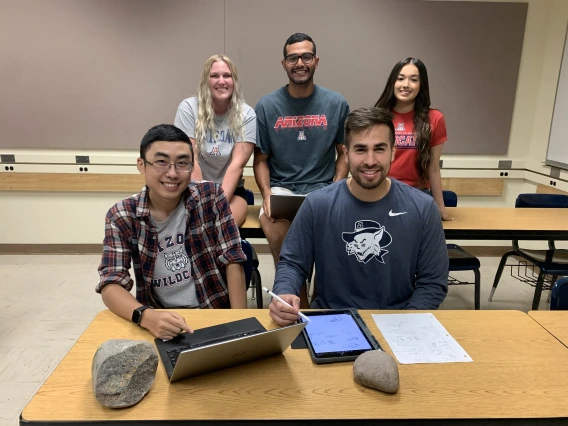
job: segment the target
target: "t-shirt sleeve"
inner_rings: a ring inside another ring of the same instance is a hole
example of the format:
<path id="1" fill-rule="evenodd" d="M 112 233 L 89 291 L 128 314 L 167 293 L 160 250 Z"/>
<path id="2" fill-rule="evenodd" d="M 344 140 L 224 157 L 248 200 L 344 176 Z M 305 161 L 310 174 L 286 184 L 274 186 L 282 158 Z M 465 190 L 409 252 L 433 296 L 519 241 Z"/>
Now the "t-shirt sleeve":
<path id="1" fill-rule="evenodd" d="M 256 107 L 256 124 L 257 128 L 256 137 L 256 146 L 261 149 L 262 153 L 266 155 L 270 155 L 271 151 L 267 129 L 266 119 L 263 105 L 260 100 Z"/>
<path id="2" fill-rule="evenodd" d="M 246 115 L 243 118 L 243 139 L 237 142 L 248 142 L 256 144 L 257 136 L 257 127 L 256 116 L 255 112 L 252 108 L 248 107 Z"/>
<path id="3" fill-rule="evenodd" d="M 438 112 L 440 111 L 433 110 L 430 118 L 432 129 L 431 146 L 436 146 L 447 141 L 447 133 L 445 119 L 442 113 Z"/>
<path id="4" fill-rule="evenodd" d="M 350 108 L 346 100 L 342 98 L 341 107 L 340 122 L 338 128 L 338 132 L 337 134 L 335 143 L 338 144 L 343 144 L 344 142 L 344 125 L 347 117 L 350 112 Z"/>
<path id="5" fill-rule="evenodd" d="M 411 297 L 403 309 L 429 310 L 438 308 L 445 298 L 448 290 L 447 282 L 448 278 L 449 264 L 448 255 L 442 222 L 436 205 L 432 198 L 429 206 L 426 210 L 416 268 L 415 289 Z"/>
<path id="6" fill-rule="evenodd" d="M 292 294 L 299 295 L 301 287 L 308 275 L 313 261 L 313 246 L 314 242 L 313 231 L 313 214 L 309 199 L 306 199 L 302 204 L 295 217 L 283 243 L 280 256 L 280 261 L 277 266 L 276 270 L 273 290 L 275 294 Z"/>
<path id="7" fill-rule="evenodd" d="M 185 132 L 188 137 L 195 139 L 195 117 L 194 112 L 189 103 L 188 100 L 183 100 L 180 104 L 177 110 L 176 115 L 174 121 L 174 125 Z"/>

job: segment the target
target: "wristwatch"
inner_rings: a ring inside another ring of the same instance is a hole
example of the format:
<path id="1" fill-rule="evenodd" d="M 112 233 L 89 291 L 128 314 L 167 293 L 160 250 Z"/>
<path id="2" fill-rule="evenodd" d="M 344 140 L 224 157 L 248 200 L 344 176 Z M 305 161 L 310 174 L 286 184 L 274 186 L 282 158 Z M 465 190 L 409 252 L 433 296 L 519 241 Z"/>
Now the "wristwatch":
<path id="1" fill-rule="evenodd" d="M 142 315 L 143 311 L 151 307 L 149 306 L 140 306 L 133 311 L 132 318 L 132 322 L 133 322 L 139 326 L 142 320 Z"/>

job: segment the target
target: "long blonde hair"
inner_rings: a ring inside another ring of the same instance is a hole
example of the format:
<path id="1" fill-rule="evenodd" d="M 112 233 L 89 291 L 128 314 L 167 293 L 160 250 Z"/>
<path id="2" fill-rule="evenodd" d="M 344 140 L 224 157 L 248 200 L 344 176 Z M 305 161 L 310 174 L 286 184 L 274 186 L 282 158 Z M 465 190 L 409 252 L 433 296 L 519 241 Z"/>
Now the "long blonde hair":
<path id="1" fill-rule="evenodd" d="M 233 83 L 233 92 L 229 103 L 228 116 L 229 131 L 234 143 L 243 139 L 243 126 L 241 106 L 244 101 L 238 77 L 237 69 L 230 59 L 224 55 L 218 54 L 210 57 L 204 65 L 199 84 L 197 96 L 198 104 L 198 115 L 195 127 L 195 136 L 198 152 L 200 152 L 201 144 L 205 138 L 208 130 L 213 134 L 216 132 L 214 120 L 215 116 L 209 83 L 210 73 L 213 64 L 218 61 L 222 61 L 226 63 L 232 73 Z"/>

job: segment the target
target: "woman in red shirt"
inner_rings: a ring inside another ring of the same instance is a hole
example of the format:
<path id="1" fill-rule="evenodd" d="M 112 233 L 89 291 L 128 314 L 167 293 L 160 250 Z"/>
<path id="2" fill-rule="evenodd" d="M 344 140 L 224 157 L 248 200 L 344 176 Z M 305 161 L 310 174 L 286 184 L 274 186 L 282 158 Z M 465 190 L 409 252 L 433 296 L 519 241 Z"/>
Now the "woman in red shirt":
<path id="1" fill-rule="evenodd" d="M 431 193 L 438 207 L 442 220 L 453 219 L 446 213 L 442 193 L 441 177 L 439 164 L 444 142 L 447 140 L 446 126 L 443 114 L 438 110 L 430 108 L 430 99 L 428 77 L 425 65 L 418 59 L 409 57 L 397 63 L 391 72 L 385 88 L 375 106 L 389 110 L 393 113 L 393 122 L 395 129 L 396 149 L 395 158 L 391 165 L 389 176 L 426 192 Z"/>

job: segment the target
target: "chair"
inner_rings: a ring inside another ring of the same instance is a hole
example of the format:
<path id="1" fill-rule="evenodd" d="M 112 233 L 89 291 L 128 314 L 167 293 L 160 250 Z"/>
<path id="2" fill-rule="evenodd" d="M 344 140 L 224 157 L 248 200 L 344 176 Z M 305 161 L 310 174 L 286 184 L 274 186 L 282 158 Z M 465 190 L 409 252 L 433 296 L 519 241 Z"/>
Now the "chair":
<path id="1" fill-rule="evenodd" d="M 562 278 L 557 281 L 554 285 L 551 291 L 551 297 L 550 310 L 568 310 L 568 278 Z"/>
<path id="2" fill-rule="evenodd" d="M 474 303 L 476 311 L 480 309 L 480 260 L 456 244 L 447 244 L 447 248 L 449 260 L 449 272 L 464 271 L 473 271 L 474 275 Z M 457 196 L 455 192 L 443 190 L 444 205 L 447 207 L 457 207 Z M 463 282 L 449 276 L 448 285 L 460 285 L 473 284 L 469 282 Z"/>
<path id="3" fill-rule="evenodd" d="M 246 200 L 248 205 L 254 205 L 254 194 L 251 190 L 245 189 L 246 194 L 247 198 L 247 200 Z"/>
<path id="4" fill-rule="evenodd" d="M 531 277 L 525 274 L 525 276 L 518 279 L 535 287 L 535 292 L 532 306 L 532 310 L 538 310 L 542 291 L 545 283 L 551 286 L 558 276 L 568 275 L 568 250 L 555 248 L 554 240 L 548 240 L 549 250 L 533 250 L 523 249 L 519 247 L 518 240 L 512 240 L 512 246 L 513 250 L 507 252 L 503 255 L 495 276 L 494 282 L 489 299 L 491 302 L 503 272 L 505 266 L 519 266 L 517 265 L 506 265 L 508 257 L 513 256 L 521 257 L 532 264 L 534 272 L 534 265 L 540 270 L 536 281 Z M 544 194 L 521 194 L 516 199 L 515 208 L 568 208 L 568 195 Z"/>
<path id="5" fill-rule="evenodd" d="M 263 299 L 261 279 L 260 273 L 258 269 L 259 261 L 256 252 L 251 244 L 243 238 L 241 241 L 243 251 L 247 257 L 247 261 L 244 265 L 246 286 L 247 290 L 252 286 L 255 290 L 252 297 L 253 301 L 256 299 L 258 309 L 263 309 Z M 254 205 L 254 195 L 252 191 L 247 189 L 246 192 L 248 205 Z"/>

